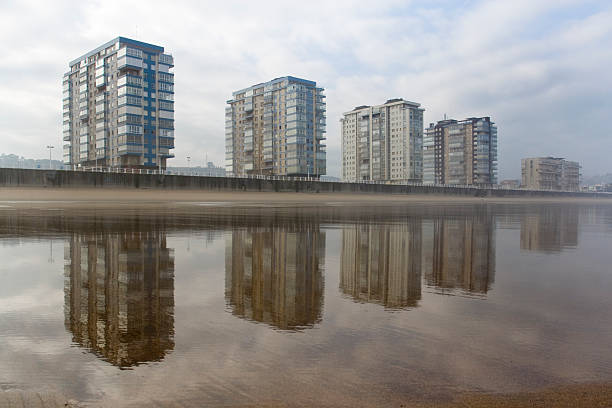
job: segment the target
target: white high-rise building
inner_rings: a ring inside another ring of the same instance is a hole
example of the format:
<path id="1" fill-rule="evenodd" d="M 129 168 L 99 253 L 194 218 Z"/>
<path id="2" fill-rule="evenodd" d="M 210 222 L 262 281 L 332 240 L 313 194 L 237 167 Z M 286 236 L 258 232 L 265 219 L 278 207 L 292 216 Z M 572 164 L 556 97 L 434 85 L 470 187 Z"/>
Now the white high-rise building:
<path id="1" fill-rule="evenodd" d="M 341 121 L 342 135 L 342 181 L 352 182 L 362 180 L 373 180 L 397 182 L 417 182 L 422 180 L 422 165 L 423 115 L 424 109 L 420 108 L 420 104 L 399 99 L 391 99 L 384 104 L 376 106 L 360 106 L 349 112 L 343 114 Z"/>

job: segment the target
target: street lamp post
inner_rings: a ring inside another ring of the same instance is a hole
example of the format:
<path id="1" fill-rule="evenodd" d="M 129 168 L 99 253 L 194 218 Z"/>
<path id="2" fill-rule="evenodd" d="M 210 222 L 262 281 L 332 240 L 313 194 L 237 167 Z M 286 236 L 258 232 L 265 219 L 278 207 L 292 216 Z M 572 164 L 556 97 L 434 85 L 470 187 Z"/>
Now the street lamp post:
<path id="1" fill-rule="evenodd" d="M 191 176 L 191 174 L 190 161 L 191 157 L 192 156 L 188 156 L 186 157 L 188 164 L 188 171 Z"/>
<path id="2" fill-rule="evenodd" d="M 55 147 L 51 145 L 47 145 L 46 148 L 49 149 L 49 169 L 51 169 L 51 157 L 52 159 L 51 153 L 51 149 L 52 149 Z"/>

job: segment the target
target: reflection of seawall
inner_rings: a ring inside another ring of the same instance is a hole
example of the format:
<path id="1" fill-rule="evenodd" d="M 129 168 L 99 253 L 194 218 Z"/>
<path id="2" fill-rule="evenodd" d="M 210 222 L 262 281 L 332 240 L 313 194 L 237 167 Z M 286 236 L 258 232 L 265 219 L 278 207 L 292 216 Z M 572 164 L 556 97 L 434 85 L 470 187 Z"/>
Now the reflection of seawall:
<path id="1" fill-rule="evenodd" d="M 478 294 L 486 294 L 494 281 L 495 269 L 495 222 L 492 216 L 462 217 L 460 218 L 437 218 L 425 221 L 424 228 L 425 243 L 423 254 L 423 274 L 428 285 L 435 287 L 437 291 L 446 293 L 450 290 L 459 289 L 467 293 Z"/>
<path id="2" fill-rule="evenodd" d="M 226 244 L 226 284 L 226 300 L 233 314 L 254 321 L 263 322 L 284 330 L 294 330 L 312 326 L 321 320 L 322 309 L 323 283 L 322 266 L 324 262 L 325 240 L 325 233 L 320 231 L 318 224 L 272 224 L 268 226 L 264 225 L 233 230 L 228 236 Z"/>
<path id="3" fill-rule="evenodd" d="M 578 243 L 578 233 L 579 215 L 577 207 L 569 207 L 544 207 L 540 208 L 534 213 L 526 214 L 521 217 L 520 246 L 522 250 L 546 252 L 559 252 L 568 247 L 576 247 Z"/>
<path id="4" fill-rule="evenodd" d="M 165 233 L 154 231 L 87 234 L 73 233 L 65 249 L 65 326 L 72 334 L 75 343 L 90 350 L 118 367 L 128 367 L 144 362 L 163 360 L 166 353 L 174 348 L 174 261 L 171 249 L 166 248 Z"/>
<path id="5" fill-rule="evenodd" d="M 388 308 L 395 309 L 417 306 L 418 301 L 421 297 L 421 219 L 415 219 L 396 224 L 361 224 L 344 226 L 342 230 L 342 248 L 340 274 L 340 290 L 345 294 L 351 296 L 354 300 L 381 304 Z"/>

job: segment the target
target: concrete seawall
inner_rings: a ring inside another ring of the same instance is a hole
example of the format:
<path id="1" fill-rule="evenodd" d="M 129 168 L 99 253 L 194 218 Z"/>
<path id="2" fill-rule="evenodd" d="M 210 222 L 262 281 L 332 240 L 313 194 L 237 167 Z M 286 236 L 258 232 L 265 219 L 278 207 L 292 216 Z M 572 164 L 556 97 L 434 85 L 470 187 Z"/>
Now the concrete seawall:
<path id="1" fill-rule="evenodd" d="M 351 183 L 292 180 L 273 180 L 246 178 L 212 177 L 155 174 L 107 173 L 99 172 L 2 168 L 0 172 L 0 187 L 77 188 L 107 188 L 181 190 L 195 190 L 217 192 L 235 192 L 239 191 L 256 192 L 330 193 L 426 194 L 471 197 L 569 197 L 592 198 L 612 198 L 612 194 L 572 192 L 540 191 L 454 187 Z"/>

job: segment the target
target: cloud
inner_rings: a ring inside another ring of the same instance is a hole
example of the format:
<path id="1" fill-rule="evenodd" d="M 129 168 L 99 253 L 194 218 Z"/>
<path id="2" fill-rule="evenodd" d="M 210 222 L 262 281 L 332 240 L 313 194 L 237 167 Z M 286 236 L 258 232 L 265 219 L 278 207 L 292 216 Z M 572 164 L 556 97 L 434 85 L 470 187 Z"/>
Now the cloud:
<path id="1" fill-rule="evenodd" d="M 612 6 L 602 1 L 467 1 L 462 4 L 445 0 L 431 2 L 379 1 L 374 8 L 371 3 L 317 1 L 299 4 L 268 1 L 252 3 L 239 2 L 150 1 L 145 8 L 140 1 L 115 2 L 5 2 L 0 8 L 0 34 L 11 40 L 0 63 L 1 152 L 45 158 L 45 144 L 61 145 L 61 78 L 70 60 L 119 35 L 162 45 L 175 56 L 176 92 L 176 165 L 186 165 L 186 155 L 196 158 L 191 164 L 201 165 L 205 157 L 220 165 L 224 158 L 224 108 L 233 91 L 288 74 L 312 80 L 327 90 L 328 174 L 340 175 L 340 151 L 339 120 L 342 113 L 362 104 L 379 104 L 392 97 L 400 97 L 423 104 L 427 124 L 443 117 L 491 116 L 499 128 L 500 178 L 519 177 L 521 156 L 555 154 L 583 162 L 584 175 L 609 172 L 606 154 L 612 147 L 606 122 L 612 104 L 606 94 L 612 84 L 608 69 L 612 61 L 611 39 Z M 61 148 L 53 152 L 59 159 Z"/>

